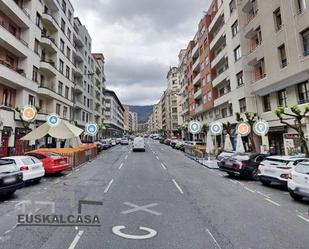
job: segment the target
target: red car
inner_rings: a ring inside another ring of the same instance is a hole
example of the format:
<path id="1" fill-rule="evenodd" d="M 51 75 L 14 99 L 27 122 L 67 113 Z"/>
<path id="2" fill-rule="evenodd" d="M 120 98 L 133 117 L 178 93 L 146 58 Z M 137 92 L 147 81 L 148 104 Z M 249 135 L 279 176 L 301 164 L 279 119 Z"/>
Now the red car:
<path id="1" fill-rule="evenodd" d="M 33 151 L 26 153 L 26 155 L 32 156 L 37 158 L 43 162 L 43 166 L 45 170 L 46 173 L 56 173 L 61 172 L 70 168 L 70 165 L 68 161 L 68 158 L 60 155 L 56 153 L 48 151 Z"/>

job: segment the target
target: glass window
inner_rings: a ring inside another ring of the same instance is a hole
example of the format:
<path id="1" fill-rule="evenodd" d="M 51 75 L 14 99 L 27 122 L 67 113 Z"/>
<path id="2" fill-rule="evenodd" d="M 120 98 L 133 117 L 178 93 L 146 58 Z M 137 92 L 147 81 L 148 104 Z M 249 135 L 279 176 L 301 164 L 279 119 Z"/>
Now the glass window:
<path id="1" fill-rule="evenodd" d="M 233 12 L 236 8 L 236 1 L 235 0 L 231 0 L 229 4 L 230 12 L 230 13 L 234 13 Z"/>
<path id="2" fill-rule="evenodd" d="M 235 50 L 234 48 L 234 55 L 235 61 L 238 61 L 241 57 L 241 49 L 239 45 Z"/>
<path id="3" fill-rule="evenodd" d="M 276 31 L 281 30 L 282 26 L 282 22 L 281 11 L 279 7 L 275 12 L 274 10 L 273 16 L 274 14 L 275 25 L 275 29 L 278 30 Z"/>
<path id="4" fill-rule="evenodd" d="M 34 51 L 37 55 L 39 52 L 39 41 L 36 39 L 35 38 L 34 45 Z"/>
<path id="5" fill-rule="evenodd" d="M 33 106 L 35 106 L 35 97 L 34 96 L 29 94 L 28 99 L 28 105 Z"/>
<path id="6" fill-rule="evenodd" d="M 61 29 L 64 33 L 65 31 L 65 27 L 66 25 L 64 19 L 61 19 Z"/>
<path id="7" fill-rule="evenodd" d="M 59 81 L 58 84 L 58 94 L 61 95 L 63 94 L 63 83 Z"/>
<path id="8" fill-rule="evenodd" d="M 33 65 L 33 70 L 32 79 L 34 82 L 38 82 L 38 68 L 34 66 Z"/>
<path id="9" fill-rule="evenodd" d="M 270 95 L 266 95 L 262 97 L 263 99 L 263 108 L 265 112 L 271 111 Z"/>
<path id="10" fill-rule="evenodd" d="M 306 3 L 305 0 L 296 0 L 297 2 L 297 6 L 299 14 L 300 13 L 302 13 L 304 9 L 305 11 L 306 7 Z"/>
<path id="11" fill-rule="evenodd" d="M 41 24 L 41 16 L 37 11 L 36 16 L 36 24 L 39 28 Z"/>
<path id="12" fill-rule="evenodd" d="M 67 118 L 68 113 L 68 109 L 65 105 L 63 108 L 63 118 Z"/>
<path id="13" fill-rule="evenodd" d="M 237 19 L 231 27 L 232 31 L 232 36 L 234 37 L 239 31 L 238 21 Z"/>
<path id="14" fill-rule="evenodd" d="M 70 70 L 69 66 L 66 66 L 66 76 L 69 80 L 70 78 Z"/>
<path id="15" fill-rule="evenodd" d="M 309 81 L 305 82 L 304 82 L 297 85 L 298 95 L 299 103 L 304 103 L 309 102 L 309 97 L 308 99 L 309 93 Z"/>
<path id="16" fill-rule="evenodd" d="M 244 84 L 243 77 L 243 71 L 239 71 L 241 72 L 237 73 L 236 78 L 237 78 L 237 82 L 238 86 L 240 86 Z"/>
<path id="17" fill-rule="evenodd" d="M 71 55 L 71 50 L 68 46 L 67 48 L 67 57 L 70 61 Z"/>
<path id="18" fill-rule="evenodd" d="M 302 40 L 303 42 L 304 56 L 309 56 L 309 28 L 306 29 L 306 30 L 301 33 Z"/>
<path id="19" fill-rule="evenodd" d="M 284 44 L 282 45 L 278 48 L 279 56 L 280 63 L 280 67 L 283 68 L 287 66 L 287 60 L 285 46 Z"/>
<path id="20" fill-rule="evenodd" d="M 247 99 L 243 98 L 239 100 L 240 112 L 242 113 L 246 112 L 246 100 Z"/>
<path id="21" fill-rule="evenodd" d="M 64 42 L 61 38 L 60 40 L 60 48 L 61 52 L 64 52 Z"/>
<path id="22" fill-rule="evenodd" d="M 59 60 L 59 70 L 63 75 L 64 69 L 64 63 L 60 58 Z"/>
<path id="23" fill-rule="evenodd" d="M 62 2 L 61 6 L 64 13 L 66 13 L 66 4 L 65 0 L 62 0 Z"/>
<path id="24" fill-rule="evenodd" d="M 284 89 L 285 90 L 278 91 L 278 102 L 279 106 L 286 107 L 287 107 L 287 101 L 286 90 Z"/>
<path id="25" fill-rule="evenodd" d="M 56 106 L 56 114 L 60 116 L 60 113 L 61 105 L 57 103 Z"/>

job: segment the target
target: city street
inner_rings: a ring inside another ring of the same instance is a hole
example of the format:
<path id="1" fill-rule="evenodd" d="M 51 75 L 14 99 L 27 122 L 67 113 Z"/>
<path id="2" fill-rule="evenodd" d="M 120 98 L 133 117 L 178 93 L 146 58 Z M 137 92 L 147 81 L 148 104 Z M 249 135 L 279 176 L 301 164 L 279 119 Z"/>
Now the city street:
<path id="1" fill-rule="evenodd" d="M 228 177 L 220 171 L 206 168 L 186 157 L 183 153 L 154 141 L 146 140 L 146 152 L 132 152 L 129 146 L 118 145 L 98 156 L 95 160 L 61 176 L 47 176 L 41 182 L 18 190 L 11 199 L 2 199 L 0 203 L 0 248 L 55 249 L 169 249 L 195 249 L 228 248 L 245 249 L 254 248 L 307 249 L 309 244 L 309 201 L 297 202 L 293 201 L 286 190 L 278 187 L 265 187 L 258 182 Z M 82 214 L 98 215 L 101 225 L 90 227 L 84 226 L 16 226 L 18 213 L 35 214 L 51 214 L 54 202 L 55 214 L 78 214 L 78 200 L 103 202 L 103 205 L 83 205 Z"/>

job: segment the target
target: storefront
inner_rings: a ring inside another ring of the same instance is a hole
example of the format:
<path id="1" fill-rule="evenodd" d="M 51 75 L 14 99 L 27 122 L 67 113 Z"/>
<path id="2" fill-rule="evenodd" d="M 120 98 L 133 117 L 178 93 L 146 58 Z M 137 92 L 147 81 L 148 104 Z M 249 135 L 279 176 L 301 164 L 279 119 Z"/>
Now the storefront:
<path id="1" fill-rule="evenodd" d="M 269 130 L 268 135 L 269 149 L 272 154 L 285 155 L 284 141 L 283 138 L 285 133 L 286 135 L 287 131 L 287 130 L 285 126 L 280 126 L 276 127 L 270 127 Z"/>

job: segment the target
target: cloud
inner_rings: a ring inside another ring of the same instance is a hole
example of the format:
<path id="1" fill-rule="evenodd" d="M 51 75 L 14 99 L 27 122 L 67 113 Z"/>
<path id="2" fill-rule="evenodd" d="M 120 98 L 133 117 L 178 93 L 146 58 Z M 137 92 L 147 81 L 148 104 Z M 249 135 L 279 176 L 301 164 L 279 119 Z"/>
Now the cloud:
<path id="1" fill-rule="evenodd" d="M 87 28 L 92 38 L 93 43 L 92 47 L 94 52 L 103 52 L 106 58 L 106 65 L 107 87 L 115 90 L 123 103 L 130 104 L 153 104 L 158 101 L 166 85 L 166 75 L 169 67 L 177 64 L 179 50 L 186 47 L 190 39 L 192 39 L 196 31 L 198 22 L 202 16 L 204 10 L 208 9 L 208 0 L 133 0 L 71 0 L 75 9 L 75 13 Z"/>

